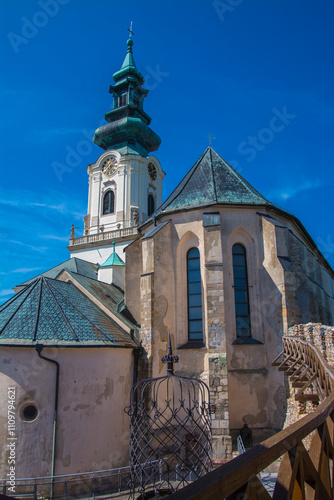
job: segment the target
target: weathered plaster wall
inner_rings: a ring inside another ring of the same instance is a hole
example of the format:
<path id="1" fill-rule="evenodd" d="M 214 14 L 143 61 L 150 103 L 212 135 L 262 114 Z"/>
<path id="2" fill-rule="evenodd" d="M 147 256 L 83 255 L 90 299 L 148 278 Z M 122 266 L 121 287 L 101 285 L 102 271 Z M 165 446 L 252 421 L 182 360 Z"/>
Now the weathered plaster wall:
<path id="1" fill-rule="evenodd" d="M 141 321 L 141 311 L 140 288 L 140 283 L 142 271 L 142 246 L 140 240 L 136 240 L 127 247 L 126 254 L 127 261 L 125 273 L 125 303 L 139 325 Z"/>
<path id="2" fill-rule="evenodd" d="M 129 431 L 129 417 L 122 409 L 128 405 L 133 374 L 133 355 L 131 349 L 94 348 L 44 348 L 43 355 L 60 362 L 60 378 L 55 471 L 56 475 L 98 470 L 128 465 Z M 51 475 L 52 427 L 53 421 L 56 366 L 39 358 L 33 348 L 2 348 L 0 358 L 0 393 L 1 401 L 7 401 L 7 386 L 16 386 L 16 433 L 18 437 L 16 449 L 16 477 L 31 477 Z M 4 403 L 1 407 L 0 425 L 1 433 L 0 443 L 1 455 L 0 477 L 7 477 L 7 407 Z M 27 401 L 35 402 L 39 410 L 39 415 L 34 422 L 25 422 L 20 416 L 20 408 Z"/>
<path id="3" fill-rule="evenodd" d="M 289 326 L 298 323 L 319 322 L 326 324 L 332 324 L 334 319 L 333 306 L 334 302 L 333 295 L 333 290 L 331 290 L 331 279 L 328 273 L 321 264 L 319 260 L 313 252 L 305 246 L 307 245 L 291 231 L 289 231 L 289 254 L 294 267 L 297 294 L 296 297 L 298 308 L 298 314 L 293 317 L 289 318 Z"/>
<path id="4" fill-rule="evenodd" d="M 230 424 L 230 430 L 234 439 L 245 423 L 252 429 L 254 443 L 261 441 L 281 428 L 285 416 L 284 380 L 282 374 L 271 366 L 271 361 L 280 351 L 284 317 L 282 313 L 282 291 L 284 279 L 280 263 L 277 258 L 276 237 L 275 228 L 270 224 L 263 226 L 261 218 L 255 209 L 225 209 L 222 216 L 222 239 L 225 243 L 223 250 L 225 281 L 224 293 L 226 305 L 226 331 Z M 252 338 L 260 343 L 251 345 L 247 344 L 235 344 L 236 335 L 233 278 L 232 248 L 235 243 L 242 243 L 246 249 Z"/>
<path id="5" fill-rule="evenodd" d="M 287 333 L 289 325 L 303 314 L 307 315 L 308 307 L 303 298 L 303 283 L 308 294 L 313 293 L 303 256 L 305 252 L 311 255 L 310 260 L 315 267 L 315 257 L 292 223 L 270 213 L 259 213 L 256 207 L 215 207 L 214 211 L 220 213 L 220 223 L 207 227 L 203 226 L 203 214 L 211 210 L 199 209 L 166 215 L 169 223 L 150 238 L 136 243 L 141 249 L 141 286 L 131 278 L 131 271 L 125 287 L 136 285 L 130 292 L 132 300 L 140 296 L 142 338 L 145 351 L 147 369 L 140 370 L 140 376 L 159 376 L 165 372 L 160 360 L 167 348 L 167 333 L 171 331 L 174 347 L 180 357 L 180 363 L 176 367 L 177 373 L 202 379 L 209 385 L 211 402 L 217 408 L 213 418 L 214 449 L 216 458 L 227 458 L 230 454 L 230 433 L 235 437 L 246 422 L 252 430 L 254 442 L 261 441 L 282 428 L 286 412 L 286 391 L 283 374 L 270 364 L 282 349 L 282 335 Z M 235 310 L 234 301 L 232 248 L 235 243 L 241 243 L 246 247 L 252 335 L 258 344 L 236 344 Z M 188 340 L 186 273 L 186 253 L 192 247 L 199 248 L 201 265 L 204 339 L 204 347 L 195 349 L 185 346 Z M 317 270 L 317 280 L 328 281 L 327 288 L 332 285 L 328 273 Z M 324 297 L 325 291 L 318 292 L 316 296 L 329 311 L 330 301 Z M 132 244 L 127 251 L 127 258 L 140 250 Z M 143 231 L 144 235 L 152 229 L 153 225 Z M 138 301 L 134 306 L 135 310 L 139 309 Z M 131 311 L 133 304 L 126 302 Z M 314 313 L 320 315 L 319 307 Z"/>

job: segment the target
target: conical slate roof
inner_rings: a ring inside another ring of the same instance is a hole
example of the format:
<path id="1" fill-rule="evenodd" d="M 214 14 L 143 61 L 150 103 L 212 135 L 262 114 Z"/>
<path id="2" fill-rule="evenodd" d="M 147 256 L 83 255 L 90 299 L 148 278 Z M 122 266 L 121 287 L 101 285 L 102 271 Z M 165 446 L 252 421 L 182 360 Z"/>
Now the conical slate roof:
<path id="1" fill-rule="evenodd" d="M 138 346 L 125 331 L 95 305 L 71 283 L 40 277 L 0 307 L 0 345 L 31 345 L 42 344 L 51 346 L 86 347 L 90 346 L 103 347 L 117 347 L 134 348 Z"/>
<path id="2" fill-rule="evenodd" d="M 204 153 L 194 165 L 173 192 L 155 213 L 157 215 L 162 212 L 167 212 L 181 209 L 218 204 L 249 205 L 271 205 L 271 203 L 267 200 L 254 188 L 230 165 L 209 146 Z"/>

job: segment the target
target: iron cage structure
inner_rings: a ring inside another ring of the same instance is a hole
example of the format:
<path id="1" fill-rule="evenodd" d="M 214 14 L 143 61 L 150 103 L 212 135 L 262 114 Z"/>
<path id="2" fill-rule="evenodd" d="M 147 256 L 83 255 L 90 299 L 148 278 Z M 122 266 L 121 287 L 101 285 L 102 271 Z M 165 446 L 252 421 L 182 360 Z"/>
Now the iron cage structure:
<path id="1" fill-rule="evenodd" d="M 167 364 L 167 372 L 166 376 L 139 381 L 133 387 L 131 393 L 130 406 L 125 409 L 131 420 L 130 449 L 130 487 L 132 499 L 139 492 L 139 498 L 151 498 L 153 494 L 159 497 L 172 493 L 204 475 L 212 469 L 212 454 L 211 421 L 208 386 L 201 380 L 174 375 L 173 363 L 178 362 L 178 356 L 172 354 L 171 340 L 169 335 L 168 354 L 161 359 Z"/>

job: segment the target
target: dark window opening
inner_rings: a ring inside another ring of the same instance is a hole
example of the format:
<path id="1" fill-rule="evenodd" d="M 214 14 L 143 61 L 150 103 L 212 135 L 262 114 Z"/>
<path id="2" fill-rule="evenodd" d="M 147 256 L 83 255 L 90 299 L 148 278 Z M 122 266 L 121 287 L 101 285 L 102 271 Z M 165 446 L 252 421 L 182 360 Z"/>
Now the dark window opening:
<path id="1" fill-rule="evenodd" d="M 103 202 L 103 215 L 108 214 L 114 213 L 114 192 L 110 190 L 104 195 Z"/>
<path id="2" fill-rule="evenodd" d="M 125 93 L 121 95 L 119 99 L 120 107 L 123 106 L 125 106 L 127 103 L 127 94 Z"/>
<path id="3" fill-rule="evenodd" d="M 235 244 L 232 249 L 233 263 L 234 288 L 235 304 L 236 328 L 236 336 L 242 338 L 251 337 L 251 326 L 250 317 L 249 298 L 248 283 L 247 270 L 246 251 L 243 245 L 239 244 Z"/>
<path id="4" fill-rule="evenodd" d="M 134 105 L 139 106 L 139 97 L 137 93 L 135 93 L 134 96 L 133 100 L 134 104 Z"/>
<path id="5" fill-rule="evenodd" d="M 152 194 L 149 194 L 148 199 L 148 216 L 151 216 L 155 209 L 154 204 L 155 206 L 154 199 L 154 198 Z"/>
<path id="6" fill-rule="evenodd" d="M 189 340 L 203 340 L 202 305 L 201 278 L 200 267 L 200 256 L 198 248 L 191 248 L 187 254 L 187 291 L 188 323 L 188 336 Z"/>
<path id="7" fill-rule="evenodd" d="M 220 213 L 216 212 L 212 212 L 214 213 L 203 213 L 203 225 L 204 227 L 220 225 Z"/>

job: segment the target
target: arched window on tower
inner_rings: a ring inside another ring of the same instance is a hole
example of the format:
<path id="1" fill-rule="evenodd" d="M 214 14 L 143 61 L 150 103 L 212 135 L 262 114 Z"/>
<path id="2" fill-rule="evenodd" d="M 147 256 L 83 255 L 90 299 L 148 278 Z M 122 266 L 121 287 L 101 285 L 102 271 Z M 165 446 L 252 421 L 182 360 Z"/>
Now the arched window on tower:
<path id="1" fill-rule="evenodd" d="M 111 190 L 110 190 L 106 192 L 103 199 L 103 215 L 107 214 L 111 214 L 114 213 L 114 192 Z"/>
<path id="2" fill-rule="evenodd" d="M 198 248 L 191 248 L 187 253 L 187 297 L 188 319 L 188 336 L 189 340 L 203 340 L 202 302 L 201 280 L 200 265 L 200 256 Z"/>
<path id="3" fill-rule="evenodd" d="M 251 337 L 251 324 L 250 320 L 249 297 L 247 269 L 246 249 L 243 245 L 238 243 L 233 245 L 232 251 L 233 261 L 234 290 L 235 302 L 236 330 L 237 337 L 242 338 Z"/>
<path id="4" fill-rule="evenodd" d="M 154 213 L 155 207 L 154 198 L 152 194 L 149 194 L 148 197 L 148 216 L 152 215 L 153 211 Z"/>
<path id="5" fill-rule="evenodd" d="M 127 93 L 124 93 L 120 95 L 119 100 L 119 106 L 121 107 L 126 105 L 127 103 Z"/>

